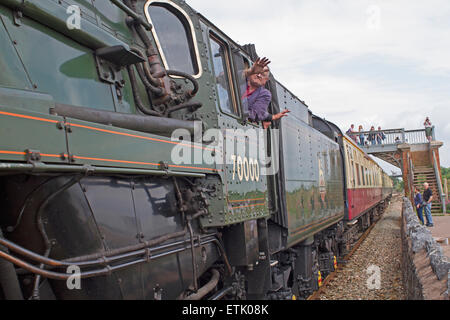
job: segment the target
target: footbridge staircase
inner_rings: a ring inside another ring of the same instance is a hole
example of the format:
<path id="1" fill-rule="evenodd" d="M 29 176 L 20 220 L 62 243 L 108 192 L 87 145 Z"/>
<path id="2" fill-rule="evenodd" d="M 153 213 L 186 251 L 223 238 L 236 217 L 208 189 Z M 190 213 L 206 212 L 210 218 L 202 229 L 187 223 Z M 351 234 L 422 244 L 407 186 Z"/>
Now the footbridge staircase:
<path id="1" fill-rule="evenodd" d="M 432 212 L 435 214 L 446 212 L 445 193 L 443 187 L 439 153 L 439 149 L 443 146 L 443 142 L 436 141 L 433 127 L 431 138 L 427 138 L 425 129 L 419 130 L 392 129 L 379 131 L 360 132 L 354 133 L 353 139 L 359 142 L 359 136 L 364 135 L 365 144 L 361 146 L 365 152 L 385 161 L 401 169 L 405 188 L 405 195 L 413 201 L 414 193 L 414 187 L 418 186 L 421 191 L 423 191 L 423 183 L 427 182 L 430 186 L 433 192 L 433 199 Z"/>

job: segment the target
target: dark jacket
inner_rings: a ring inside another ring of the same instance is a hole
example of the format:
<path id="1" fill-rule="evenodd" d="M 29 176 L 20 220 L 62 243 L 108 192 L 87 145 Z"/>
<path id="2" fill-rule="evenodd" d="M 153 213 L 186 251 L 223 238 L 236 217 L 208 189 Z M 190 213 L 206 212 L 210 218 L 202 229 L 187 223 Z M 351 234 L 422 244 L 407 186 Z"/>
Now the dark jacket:
<path id="1" fill-rule="evenodd" d="M 423 196 L 423 200 L 426 202 L 428 202 L 432 196 L 433 194 L 431 188 L 428 188 L 428 189 L 424 191 Z"/>
<path id="2" fill-rule="evenodd" d="M 414 201 L 417 208 L 417 205 L 422 204 L 423 201 L 422 196 L 420 193 L 417 193 L 415 196 Z"/>

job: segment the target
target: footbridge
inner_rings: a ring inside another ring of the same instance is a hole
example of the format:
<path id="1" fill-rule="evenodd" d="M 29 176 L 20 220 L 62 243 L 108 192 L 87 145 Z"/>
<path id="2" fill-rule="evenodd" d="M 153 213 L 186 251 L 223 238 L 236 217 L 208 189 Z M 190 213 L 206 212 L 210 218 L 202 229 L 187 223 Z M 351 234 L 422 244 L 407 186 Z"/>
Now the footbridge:
<path id="1" fill-rule="evenodd" d="M 433 192 L 433 199 L 432 213 L 446 213 L 445 194 L 442 182 L 442 178 L 439 153 L 439 149 L 443 146 L 443 142 L 437 141 L 435 135 L 435 131 L 433 126 L 431 133 L 431 137 L 427 138 L 425 129 L 410 130 L 400 129 L 393 129 L 377 131 L 360 132 L 356 132 L 350 135 L 360 146 L 365 152 L 385 161 L 401 169 L 403 179 L 405 186 L 405 195 L 413 200 L 414 194 L 414 187 L 418 186 L 423 191 L 423 182 L 428 182 Z"/>

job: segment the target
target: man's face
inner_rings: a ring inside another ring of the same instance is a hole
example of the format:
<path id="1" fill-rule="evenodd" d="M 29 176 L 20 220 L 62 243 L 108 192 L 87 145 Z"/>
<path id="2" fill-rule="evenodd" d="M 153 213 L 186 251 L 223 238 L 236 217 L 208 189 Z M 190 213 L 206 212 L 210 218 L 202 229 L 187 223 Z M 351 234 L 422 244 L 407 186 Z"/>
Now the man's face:
<path id="1" fill-rule="evenodd" d="M 269 69 L 266 67 L 262 73 L 254 74 L 249 77 L 249 80 L 252 86 L 259 87 L 265 86 L 265 85 L 269 79 Z"/>
<path id="2" fill-rule="evenodd" d="M 424 185 L 425 190 L 426 189 L 430 188 L 429 187 L 429 186 L 426 182 Z"/>

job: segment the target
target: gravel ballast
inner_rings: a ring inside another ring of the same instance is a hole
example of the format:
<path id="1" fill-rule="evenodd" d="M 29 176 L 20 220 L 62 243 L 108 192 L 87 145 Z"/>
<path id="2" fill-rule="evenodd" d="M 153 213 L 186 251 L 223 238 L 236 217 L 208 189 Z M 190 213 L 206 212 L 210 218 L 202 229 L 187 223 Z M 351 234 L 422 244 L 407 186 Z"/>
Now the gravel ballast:
<path id="1" fill-rule="evenodd" d="M 401 231 L 402 203 L 402 199 L 396 196 L 392 201 L 383 216 L 347 263 L 339 268 L 336 275 L 327 285 L 319 297 L 322 300 L 404 300 L 406 297 L 402 282 L 402 250 Z"/>

